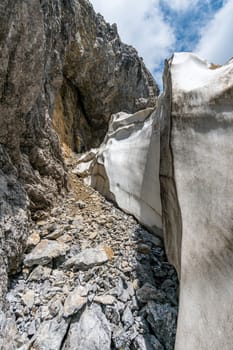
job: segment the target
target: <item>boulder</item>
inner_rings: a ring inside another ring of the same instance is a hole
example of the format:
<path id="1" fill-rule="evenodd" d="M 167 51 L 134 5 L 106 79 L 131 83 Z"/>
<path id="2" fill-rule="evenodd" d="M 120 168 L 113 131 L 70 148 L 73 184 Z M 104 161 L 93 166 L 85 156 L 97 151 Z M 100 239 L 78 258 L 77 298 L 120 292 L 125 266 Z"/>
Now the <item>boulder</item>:
<path id="1" fill-rule="evenodd" d="M 161 126 L 161 167 L 160 171 L 164 232 L 166 248 L 169 259 L 176 267 L 180 276 L 180 297 L 178 327 L 175 350 L 194 349 L 228 350 L 232 349 L 232 332 L 233 316 L 232 312 L 233 298 L 233 282 L 232 278 L 233 258 L 233 227 L 232 223 L 233 201 L 233 178 L 232 174 L 233 156 L 233 106 L 232 102 L 233 94 L 233 60 L 222 66 L 209 64 L 193 54 L 187 53 L 179 53 L 167 62 L 164 78 L 165 84 L 165 90 L 162 97 L 163 102 L 170 101 L 164 110 Z"/>
<path id="2" fill-rule="evenodd" d="M 87 302 L 87 296 L 88 292 L 84 287 L 80 286 L 78 286 L 71 292 L 70 292 L 65 301 L 64 306 L 64 317 L 68 317 L 72 315 L 82 309 L 82 308 Z"/>
<path id="3" fill-rule="evenodd" d="M 100 247 L 86 249 L 74 256 L 70 258 L 64 263 L 64 267 L 67 269 L 71 268 L 74 270 L 87 270 L 90 268 L 94 266 L 102 265 L 103 264 L 109 260 L 108 255 L 104 247 L 105 246 L 98 246 Z"/>
<path id="4" fill-rule="evenodd" d="M 98 349 L 105 350 L 111 350 L 111 330 L 110 325 L 107 320 L 99 305 L 93 303 L 90 307 L 86 307 L 79 319 L 74 319 L 71 323 L 68 335 L 63 348 L 65 350 L 73 349 L 78 350 L 94 350 Z"/>
<path id="5" fill-rule="evenodd" d="M 47 240 L 45 239 L 40 242 L 32 251 L 32 252 L 26 255 L 24 261 L 24 265 L 29 267 L 35 265 L 47 265 L 51 260 L 60 256 L 64 256 L 69 248 L 69 246 L 63 243 L 57 242 L 58 241 Z"/>
<path id="6" fill-rule="evenodd" d="M 69 325 L 69 321 L 68 320 L 60 319 L 62 320 L 55 319 L 51 319 L 53 320 L 46 321 L 41 324 L 35 336 L 35 340 L 33 344 L 33 349 L 38 350 L 60 350 L 62 345 L 63 339 L 64 339 Z"/>

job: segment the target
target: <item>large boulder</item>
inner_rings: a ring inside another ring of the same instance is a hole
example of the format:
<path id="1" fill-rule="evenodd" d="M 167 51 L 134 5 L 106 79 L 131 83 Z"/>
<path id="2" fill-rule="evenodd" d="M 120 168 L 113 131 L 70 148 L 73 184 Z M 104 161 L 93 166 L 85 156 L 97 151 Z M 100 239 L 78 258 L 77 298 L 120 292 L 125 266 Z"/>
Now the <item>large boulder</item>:
<path id="1" fill-rule="evenodd" d="M 79 159 L 79 163 L 74 172 L 80 176 L 84 177 L 87 184 L 92 186 L 108 198 L 117 203 L 120 208 L 133 215 L 144 225 L 157 234 L 161 234 L 160 229 L 162 225 L 161 218 L 160 186 L 159 181 L 160 145 L 159 116 L 151 107 L 132 114 L 121 112 L 113 115 L 109 124 L 109 130 L 104 140 L 99 149 L 90 151 Z"/>
<path id="2" fill-rule="evenodd" d="M 163 117 L 161 125 L 161 165 L 160 174 L 165 242 L 169 259 L 175 264 L 180 276 L 180 299 L 178 325 L 175 350 L 181 350 L 208 349 L 217 350 L 221 349 L 228 350 L 232 349 L 233 301 L 233 225 L 232 221 L 233 205 L 233 178 L 232 174 L 233 158 L 233 65 L 232 61 L 221 67 L 209 64 L 193 54 L 185 53 L 176 54 L 167 64 L 164 77 L 165 83 L 165 91 L 162 97 L 163 101 L 170 101 L 163 112 Z"/>

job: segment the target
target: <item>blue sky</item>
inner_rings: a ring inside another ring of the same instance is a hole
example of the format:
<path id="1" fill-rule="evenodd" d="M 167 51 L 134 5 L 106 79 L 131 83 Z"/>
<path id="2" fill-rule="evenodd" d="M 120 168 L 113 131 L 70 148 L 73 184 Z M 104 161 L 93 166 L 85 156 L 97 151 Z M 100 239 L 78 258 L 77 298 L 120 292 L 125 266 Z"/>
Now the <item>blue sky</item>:
<path id="1" fill-rule="evenodd" d="M 233 56 L 233 47 L 232 43 L 233 33 L 233 0 L 107 0 L 91 0 L 96 12 L 100 12 L 109 23 L 117 23 L 119 33 L 123 41 L 134 46 L 142 57 L 147 66 L 154 75 L 160 86 L 164 59 L 170 57 L 173 52 L 186 51 L 190 51 L 195 52 L 208 61 L 215 63 L 223 64 Z"/>

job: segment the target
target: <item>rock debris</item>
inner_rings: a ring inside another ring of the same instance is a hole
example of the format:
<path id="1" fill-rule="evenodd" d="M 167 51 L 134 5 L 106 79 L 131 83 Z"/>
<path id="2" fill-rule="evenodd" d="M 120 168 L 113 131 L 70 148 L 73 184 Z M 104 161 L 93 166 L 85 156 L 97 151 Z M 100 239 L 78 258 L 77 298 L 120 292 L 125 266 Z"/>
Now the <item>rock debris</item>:
<path id="1" fill-rule="evenodd" d="M 44 213 L 44 217 L 33 223 L 21 273 L 12 277 L 7 296 L 11 312 L 15 315 L 17 328 L 20 335 L 19 348 L 23 350 L 106 350 L 110 349 L 127 350 L 172 350 L 174 346 L 178 302 L 177 298 L 178 282 L 175 270 L 167 261 L 162 241 L 144 229 L 132 216 L 128 215 L 109 202 L 97 192 L 83 184 L 81 180 L 71 173 L 72 191 L 49 213 Z"/>

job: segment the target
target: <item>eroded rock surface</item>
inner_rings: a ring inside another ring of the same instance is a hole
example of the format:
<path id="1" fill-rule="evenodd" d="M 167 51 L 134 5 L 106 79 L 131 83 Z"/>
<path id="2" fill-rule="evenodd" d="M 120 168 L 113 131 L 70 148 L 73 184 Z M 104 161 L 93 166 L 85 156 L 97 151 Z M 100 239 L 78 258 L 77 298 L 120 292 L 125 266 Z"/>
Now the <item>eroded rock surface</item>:
<path id="1" fill-rule="evenodd" d="M 168 109 L 164 115 L 164 123 L 161 130 L 162 134 L 161 147 L 161 188 L 163 208 L 165 243 L 169 259 L 175 264 L 180 274 L 181 287 L 178 327 L 175 350 L 211 349 L 216 350 L 221 348 L 228 350 L 232 349 L 232 332 L 233 316 L 231 311 L 233 303 L 233 281 L 231 277 L 233 264 L 233 237 L 232 233 L 233 187 L 232 167 L 233 161 L 233 106 L 232 102 L 233 92 L 233 65 L 232 61 L 221 67 L 210 65 L 193 54 L 177 54 L 169 61 L 165 76 L 166 89 L 163 98 L 167 100 L 172 89 L 171 113 Z"/>
<path id="2" fill-rule="evenodd" d="M 159 89 L 152 76 L 145 67 L 142 59 L 138 57 L 137 51 L 131 46 L 122 43 L 118 34 L 116 24 L 109 25 L 100 14 L 96 15 L 91 5 L 85 0 L 78 0 L 78 13 L 77 32 L 67 53 L 63 71 L 65 79 L 58 98 L 59 108 L 55 110 L 54 120 L 57 121 L 56 112 L 60 113 L 59 119 L 62 124 L 59 130 L 63 140 L 75 151 L 83 151 L 100 145 L 107 131 L 109 118 L 112 114 L 121 111 L 132 113 L 147 107 L 154 107 L 159 93 Z"/>
<path id="3" fill-rule="evenodd" d="M 0 271 L 0 309 L 5 310 L 4 299 L 7 287 L 7 274 L 17 271 L 22 259 L 28 233 L 28 226 L 30 218 L 30 211 L 37 218 L 62 194 L 67 190 L 67 176 L 64 166 L 58 137 L 53 128 L 53 119 L 57 129 L 61 134 L 61 139 L 71 148 L 79 151 L 88 148 L 92 142 L 98 143 L 107 127 L 107 121 L 111 113 L 123 109 L 131 112 L 139 109 L 146 104 L 154 105 L 158 91 L 156 84 L 133 48 L 121 43 L 115 26 L 108 25 L 101 16 L 97 16 L 87 0 L 71 1 L 56 0 L 50 1 L 2 0 L 0 7 L 0 127 Z M 64 140 L 61 129 L 65 129 L 66 137 Z"/>
<path id="4" fill-rule="evenodd" d="M 0 298 L 4 300 L 7 282 L 7 272 L 15 272 L 21 262 L 28 232 L 29 214 L 28 207 L 32 210 L 43 209 L 49 206 L 57 195 L 66 189 L 67 182 L 60 150 L 58 139 L 52 128 L 51 115 L 53 104 L 53 96 L 61 78 L 61 73 L 66 46 L 71 38 L 73 23 L 72 8 L 59 1 L 43 3 L 43 7 L 39 1 L 17 1 L 11 2 L 3 0 L 0 7 L 1 26 L 0 47 L 1 54 L 0 83 L 0 221 L 0 251 L 1 261 Z M 65 29 L 66 21 L 70 23 Z M 72 20 L 68 21 L 69 16 Z"/>

